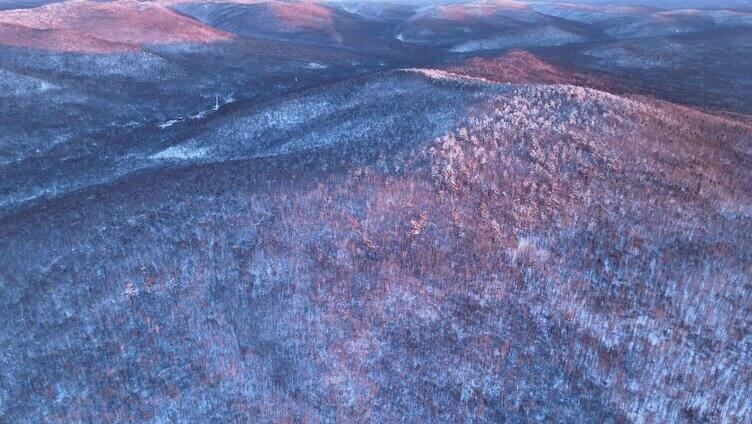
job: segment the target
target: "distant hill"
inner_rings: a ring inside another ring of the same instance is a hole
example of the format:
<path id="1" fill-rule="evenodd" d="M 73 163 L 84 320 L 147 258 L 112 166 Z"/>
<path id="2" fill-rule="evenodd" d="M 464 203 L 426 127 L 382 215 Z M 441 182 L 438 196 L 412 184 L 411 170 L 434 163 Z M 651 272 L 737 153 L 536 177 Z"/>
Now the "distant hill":
<path id="1" fill-rule="evenodd" d="M 151 44 L 201 43 L 233 40 L 233 36 L 205 26 L 195 21 L 179 15 L 155 3 L 118 2 L 110 3 L 82 2 L 72 2 L 56 3 L 29 9 L 11 10 L 0 13 L 0 45 L 37 48 L 41 50 L 91 52 L 119 52 L 136 49 L 142 45 Z"/>

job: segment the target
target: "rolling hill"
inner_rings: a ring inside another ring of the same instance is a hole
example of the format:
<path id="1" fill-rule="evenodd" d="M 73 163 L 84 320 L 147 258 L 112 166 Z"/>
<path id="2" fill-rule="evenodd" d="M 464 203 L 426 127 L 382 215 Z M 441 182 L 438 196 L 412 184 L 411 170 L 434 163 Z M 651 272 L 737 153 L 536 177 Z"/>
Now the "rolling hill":
<path id="1" fill-rule="evenodd" d="M 92 188 L 2 220 L 2 321 L 8 324 L 1 340 L 11 354 L 2 356 L 5 417 L 79 417 L 96 420 L 272 420 L 305 415 L 324 421 L 338 419 L 388 421 L 409 415 L 412 419 L 457 421 L 470 415 L 489 422 L 502 419 L 584 421 L 639 420 L 649 404 L 655 420 L 692 416 L 710 420 L 743 417 L 749 371 L 743 333 L 752 200 L 748 125 L 649 99 L 630 99 L 572 85 L 501 84 L 445 71 L 412 68 L 318 89 L 217 119 L 202 134 L 150 156 L 122 163 L 151 165 L 103 188 Z M 649 389 L 656 377 L 667 383 L 665 392 Z M 712 318 L 698 323 L 695 316 L 712 310 Z M 102 404 L 103 408 L 79 409 L 80 404 Z"/>
<path id="2" fill-rule="evenodd" d="M 29 47 L 42 50 L 87 52 L 96 53 L 131 51 L 142 45 L 157 44 L 206 43 L 232 40 L 234 36 L 207 27 L 195 21 L 181 16 L 158 4 L 126 1 L 103 3 L 84 1 L 61 2 L 30 9 L 11 10 L 0 12 L 0 44 L 8 46 Z"/>

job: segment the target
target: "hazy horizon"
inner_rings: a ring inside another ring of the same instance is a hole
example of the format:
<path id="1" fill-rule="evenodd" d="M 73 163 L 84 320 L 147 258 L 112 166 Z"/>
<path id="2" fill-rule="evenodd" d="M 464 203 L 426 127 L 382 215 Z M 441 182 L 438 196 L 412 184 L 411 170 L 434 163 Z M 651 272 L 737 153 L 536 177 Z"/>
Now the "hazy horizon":
<path id="1" fill-rule="evenodd" d="M 668 9 L 673 8 L 683 8 L 687 7 L 698 8 L 750 7 L 752 7 L 752 1 L 748 0 L 661 0 L 657 1 L 643 0 L 513 0 L 525 3 L 560 3 L 602 5 L 637 6 L 643 6 Z M 480 0 L 372 0 L 365 0 L 360 3 L 391 3 L 409 5 L 419 5 L 423 6 L 428 5 L 453 4 L 472 3 Z M 320 0 L 324 2 L 337 3 L 358 3 L 358 0 Z"/>

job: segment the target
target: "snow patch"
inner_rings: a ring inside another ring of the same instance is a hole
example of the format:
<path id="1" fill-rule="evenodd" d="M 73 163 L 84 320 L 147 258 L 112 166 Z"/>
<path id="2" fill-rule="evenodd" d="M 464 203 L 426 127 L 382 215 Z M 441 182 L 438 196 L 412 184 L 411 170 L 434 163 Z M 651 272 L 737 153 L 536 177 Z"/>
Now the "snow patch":
<path id="1" fill-rule="evenodd" d="M 441 70 L 424 68 L 407 68 L 398 70 L 398 72 L 402 72 L 415 74 L 423 76 L 435 81 L 450 81 L 468 83 L 498 84 L 494 82 L 480 77 L 475 77 L 463 75 Z"/>
<path id="2" fill-rule="evenodd" d="M 181 121 L 180 119 L 172 119 L 174 120 L 170 120 L 158 125 L 159 128 L 161 129 L 165 129 L 172 126 Z"/>
<path id="3" fill-rule="evenodd" d="M 180 160 L 200 159 L 206 157 L 208 153 L 208 148 L 204 147 L 198 148 L 182 145 L 176 145 L 168 148 L 149 157 L 150 159 L 163 160 L 177 159 Z"/>
<path id="4" fill-rule="evenodd" d="M 304 66 L 304 68 L 309 69 L 327 69 L 328 67 L 328 65 L 323 64 L 315 62 L 310 62 Z"/>
<path id="5" fill-rule="evenodd" d="M 223 106 L 232 103 L 236 101 L 233 94 L 229 94 L 220 99 L 219 97 L 215 97 L 215 103 L 207 110 L 202 110 L 194 114 L 175 118 L 157 125 L 162 130 L 166 129 L 176 124 L 192 120 L 197 120 L 206 118 L 210 112 L 216 112 Z"/>

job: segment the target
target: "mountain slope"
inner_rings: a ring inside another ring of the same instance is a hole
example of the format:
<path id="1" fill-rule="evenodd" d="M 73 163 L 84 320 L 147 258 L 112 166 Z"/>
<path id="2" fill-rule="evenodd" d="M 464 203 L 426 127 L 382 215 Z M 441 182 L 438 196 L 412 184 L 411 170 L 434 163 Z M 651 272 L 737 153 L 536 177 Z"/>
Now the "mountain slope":
<path id="1" fill-rule="evenodd" d="M 211 27 L 234 34 L 249 40 L 266 39 L 334 47 L 356 47 L 364 50 L 382 47 L 392 41 L 390 31 L 397 24 L 387 17 L 379 20 L 376 15 L 370 17 L 348 11 L 347 8 L 305 1 L 294 2 L 272 1 L 247 3 L 241 2 L 215 3 L 211 2 L 201 3 L 188 2 L 172 4 L 172 8 Z"/>
<path id="2" fill-rule="evenodd" d="M 186 142 L 158 153 L 152 157 L 160 159 L 181 159 L 192 155 L 187 152 L 197 152 L 192 159 L 204 159 L 212 161 L 246 157 L 282 155 L 335 147 L 340 155 L 351 149 L 360 152 L 370 150 L 377 151 L 388 145 L 402 147 L 408 144 L 429 140 L 455 127 L 472 109 L 505 88 L 471 80 L 431 80 L 430 73 L 426 74 L 419 70 L 389 72 L 381 75 L 325 87 L 275 103 L 258 111 L 228 116 L 208 131 Z"/>
<path id="3" fill-rule="evenodd" d="M 14 421 L 77 417 L 97 421 L 274 421 L 306 416 L 319 421 L 534 421 L 599 422 L 652 419 L 659 421 L 739 421 L 748 416 L 750 358 L 744 346 L 749 311 L 752 193 L 750 126 L 650 99 L 628 99 L 595 90 L 566 85 L 502 84 L 439 70 L 414 69 L 309 91 L 214 122 L 178 146 L 185 152 L 206 149 L 203 157 L 164 154 L 130 160 L 153 166 L 115 182 L 3 219 L 0 229 L 0 322 L 5 323 L 0 341 L 10 354 L 1 356 L 3 415 Z M 443 104 L 442 128 L 425 126 L 439 104 Z M 666 390 L 651 389 L 658 379 Z"/>
<path id="4" fill-rule="evenodd" d="M 470 76 L 477 77 L 500 83 L 525 84 L 557 84 L 574 85 L 598 89 L 610 92 L 614 89 L 614 82 L 602 77 L 598 77 L 553 65 L 524 50 L 511 50 L 499 57 L 473 57 L 451 65 L 446 68 L 449 72 Z"/>
<path id="5" fill-rule="evenodd" d="M 82 157 L 83 167 L 77 173 L 62 173 L 58 155 L 45 158 L 40 164 L 33 154 L 28 160 L 23 157 L 0 168 L 6 182 L 0 204 L 3 209 L 11 210 L 29 201 L 58 197 L 71 191 L 106 182 L 136 171 L 164 166 L 164 160 L 195 162 L 235 160 L 335 147 L 344 155 L 352 145 L 356 158 L 373 155 L 387 147 L 428 140 L 450 129 L 481 99 L 487 98 L 500 88 L 495 86 L 442 83 L 437 88 L 424 76 L 398 72 L 330 85 L 258 106 L 218 119 L 213 119 L 211 104 L 205 104 L 203 113 L 211 118 L 207 123 L 204 115 L 194 119 L 181 117 L 188 140 L 167 147 L 156 132 L 170 129 L 177 121 L 169 120 L 145 129 L 146 140 L 156 140 L 150 143 L 136 143 L 130 148 L 102 145 L 101 154 L 94 158 Z M 46 172 L 29 172 L 39 166 Z M 454 102 L 445 102 L 450 97 Z"/>
<path id="6" fill-rule="evenodd" d="M 88 52 L 92 53 L 119 52 L 137 49 L 139 45 L 154 44 L 204 43 L 233 40 L 233 36 L 207 27 L 193 20 L 179 15 L 156 3 L 142 3 L 130 1 L 121 1 L 109 3 L 101 3 L 85 1 L 71 1 L 62 3 L 56 3 L 30 9 L 0 11 L 0 44 L 46 50 Z"/>
<path id="7" fill-rule="evenodd" d="M 331 9 L 314 3 L 298 2 L 262 2 L 249 4 L 235 3 L 193 3 L 177 4 L 172 6 L 177 10 L 194 18 L 212 27 L 247 37 L 274 38 L 284 39 L 303 35 L 317 41 L 337 38 Z"/>

